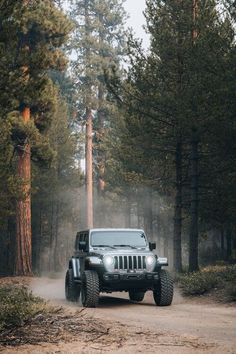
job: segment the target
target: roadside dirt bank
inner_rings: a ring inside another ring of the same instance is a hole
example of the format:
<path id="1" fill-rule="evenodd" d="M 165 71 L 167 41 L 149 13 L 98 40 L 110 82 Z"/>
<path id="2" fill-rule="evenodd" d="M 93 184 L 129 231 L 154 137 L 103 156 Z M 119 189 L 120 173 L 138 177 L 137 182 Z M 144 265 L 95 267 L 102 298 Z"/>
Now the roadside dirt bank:
<path id="1" fill-rule="evenodd" d="M 133 303 L 128 300 L 127 294 L 117 293 L 110 295 L 102 294 L 98 309 L 82 309 L 79 303 L 69 303 L 64 300 L 64 279 L 34 278 L 30 280 L 30 287 L 34 293 L 48 300 L 54 305 L 62 307 L 66 316 L 73 319 L 74 332 L 67 334 L 64 326 L 61 330 L 65 332 L 63 338 L 62 331 L 54 343 L 47 342 L 34 345 L 26 344 L 14 347 L 0 347 L 0 351 L 7 354 L 20 353 L 24 354 L 57 353 L 69 354 L 78 353 L 151 353 L 196 354 L 200 353 L 213 354 L 236 354 L 236 304 L 218 304 L 209 299 L 201 298 L 187 299 L 182 297 L 176 289 L 173 305 L 169 307 L 158 307 L 154 305 L 151 292 L 147 293 L 142 303 Z M 85 328 L 79 331 L 78 319 L 81 315 Z M 95 326 L 97 331 L 89 331 Z M 99 328 L 101 333 L 96 333 Z"/>

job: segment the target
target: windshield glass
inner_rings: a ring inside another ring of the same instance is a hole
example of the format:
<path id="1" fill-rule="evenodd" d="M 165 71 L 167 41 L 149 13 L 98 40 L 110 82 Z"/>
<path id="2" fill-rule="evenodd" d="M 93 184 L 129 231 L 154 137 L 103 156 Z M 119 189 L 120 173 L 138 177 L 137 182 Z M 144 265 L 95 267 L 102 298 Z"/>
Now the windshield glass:
<path id="1" fill-rule="evenodd" d="M 92 232 L 91 237 L 91 244 L 93 247 L 110 246 L 120 246 L 124 247 L 127 246 L 142 247 L 146 247 L 146 241 L 144 233 L 141 231 L 128 231 L 124 230 L 120 231 L 114 231 L 110 230 L 112 231 L 96 231 Z"/>

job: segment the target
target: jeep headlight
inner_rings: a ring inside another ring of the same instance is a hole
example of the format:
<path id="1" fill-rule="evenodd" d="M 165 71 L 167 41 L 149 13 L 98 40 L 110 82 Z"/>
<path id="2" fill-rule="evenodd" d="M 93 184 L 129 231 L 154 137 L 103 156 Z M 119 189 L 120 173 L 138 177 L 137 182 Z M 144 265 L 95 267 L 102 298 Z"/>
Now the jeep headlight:
<path id="1" fill-rule="evenodd" d="M 105 255 L 103 258 L 103 262 L 105 267 L 107 271 L 113 271 L 114 269 L 114 259 L 113 257 L 109 255 Z"/>
<path id="2" fill-rule="evenodd" d="M 146 257 L 146 267 L 147 271 L 152 272 L 154 270 L 156 263 L 156 259 L 154 255 L 149 255 L 147 256 Z"/>

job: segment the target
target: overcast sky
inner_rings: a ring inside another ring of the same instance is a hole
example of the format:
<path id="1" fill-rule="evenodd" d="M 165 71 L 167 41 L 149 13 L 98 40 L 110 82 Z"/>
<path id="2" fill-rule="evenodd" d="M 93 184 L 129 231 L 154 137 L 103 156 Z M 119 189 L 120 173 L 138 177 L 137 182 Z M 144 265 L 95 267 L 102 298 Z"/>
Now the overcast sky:
<path id="1" fill-rule="evenodd" d="M 127 27 L 132 27 L 135 33 L 137 38 L 142 38 L 143 40 L 143 44 L 144 48 L 148 48 L 148 37 L 143 28 L 141 27 L 146 23 L 144 17 L 143 12 L 145 8 L 145 0 L 126 0 L 124 4 L 124 7 L 129 16 L 129 18 L 127 22 Z"/>

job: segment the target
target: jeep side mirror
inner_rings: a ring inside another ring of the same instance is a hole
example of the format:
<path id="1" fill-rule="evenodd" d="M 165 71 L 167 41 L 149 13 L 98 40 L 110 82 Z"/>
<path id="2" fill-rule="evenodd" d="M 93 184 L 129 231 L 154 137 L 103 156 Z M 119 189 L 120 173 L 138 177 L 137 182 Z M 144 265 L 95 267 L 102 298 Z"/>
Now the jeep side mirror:
<path id="1" fill-rule="evenodd" d="M 154 242 L 155 243 L 149 242 L 149 247 L 151 251 L 156 249 L 156 243 Z"/>
<path id="2" fill-rule="evenodd" d="M 80 241 L 79 244 L 79 250 L 84 251 L 85 253 L 87 246 L 86 248 L 87 245 L 85 241 Z"/>

